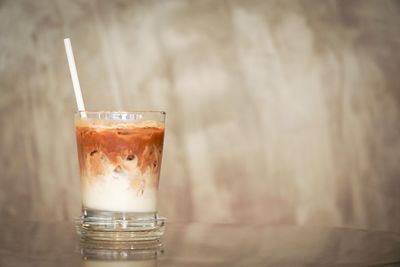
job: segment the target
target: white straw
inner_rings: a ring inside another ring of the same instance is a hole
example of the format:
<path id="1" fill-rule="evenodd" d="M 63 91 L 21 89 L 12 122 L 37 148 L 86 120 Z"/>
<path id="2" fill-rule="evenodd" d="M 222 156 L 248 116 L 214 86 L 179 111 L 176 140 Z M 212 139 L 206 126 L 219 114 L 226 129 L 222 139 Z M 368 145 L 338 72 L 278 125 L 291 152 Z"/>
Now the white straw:
<path id="1" fill-rule="evenodd" d="M 64 41 L 65 49 L 68 61 L 70 72 L 74 90 L 78 111 L 84 111 L 81 114 L 82 117 L 86 117 L 84 103 L 81 90 L 79 81 L 76 67 L 73 53 L 70 38 L 65 38 Z"/>

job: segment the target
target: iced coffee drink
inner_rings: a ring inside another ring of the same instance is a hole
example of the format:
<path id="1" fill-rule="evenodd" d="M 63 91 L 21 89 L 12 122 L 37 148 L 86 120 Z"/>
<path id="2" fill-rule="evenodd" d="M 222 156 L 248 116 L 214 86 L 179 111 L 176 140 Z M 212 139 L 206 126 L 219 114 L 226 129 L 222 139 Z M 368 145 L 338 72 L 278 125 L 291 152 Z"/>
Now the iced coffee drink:
<path id="1" fill-rule="evenodd" d="M 157 197 L 162 156 L 164 135 L 164 121 L 165 113 L 161 112 L 86 112 L 76 116 L 75 123 L 81 182 L 81 192 L 83 212 L 89 222 L 94 220 L 89 217 L 101 218 L 106 221 L 118 218 L 128 223 L 131 218 L 140 219 L 140 214 L 157 214 Z"/>

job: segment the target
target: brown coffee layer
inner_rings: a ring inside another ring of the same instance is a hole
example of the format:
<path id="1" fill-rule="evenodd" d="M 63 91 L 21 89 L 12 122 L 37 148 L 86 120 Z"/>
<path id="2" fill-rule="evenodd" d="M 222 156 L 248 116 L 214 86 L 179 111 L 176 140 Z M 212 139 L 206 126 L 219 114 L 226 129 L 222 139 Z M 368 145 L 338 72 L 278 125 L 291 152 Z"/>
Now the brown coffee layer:
<path id="1" fill-rule="evenodd" d="M 76 132 L 80 170 L 82 175 L 97 176 L 103 175 L 106 167 L 111 164 L 115 166 L 114 172 L 127 171 L 125 166 L 128 166 L 130 162 L 137 162 L 137 166 L 143 174 L 147 169 L 151 170 L 153 175 L 158 175 L 160 169 L 164 135 L 164 127 L 118 127 L 118 124 L 115 128 L 109 127 L 96 127 L 88 125 L 84 126 L 76 124 Z"/>

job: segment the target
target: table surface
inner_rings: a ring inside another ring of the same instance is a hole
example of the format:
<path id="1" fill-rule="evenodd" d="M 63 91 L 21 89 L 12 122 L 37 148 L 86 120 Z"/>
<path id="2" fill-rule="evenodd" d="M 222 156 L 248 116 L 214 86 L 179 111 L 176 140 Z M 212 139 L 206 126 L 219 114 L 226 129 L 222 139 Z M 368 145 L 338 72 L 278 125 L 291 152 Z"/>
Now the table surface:
<path id="1" fill-rule="evenodd" d="M 70 222 L 54 223 L 32 222 L 19 223 L 15 222 L 2 222 L 2 227 L 0 231 L 0 266 L 95 266 L 99 267 L 124 266 L 138 267 L 153 266 L 303 266 L 400 266 L 400 234 L 384 232 L 339 228 L 280 226 L 254 225 L 252 226 L 240 225 L 175 224 L 171 223 L 167 224 L 166 234 L 163 238 L 162 247 L 156 250 L 133 250 L 88 249 L 84 247 L 75 233 L 74 224 Z"/>

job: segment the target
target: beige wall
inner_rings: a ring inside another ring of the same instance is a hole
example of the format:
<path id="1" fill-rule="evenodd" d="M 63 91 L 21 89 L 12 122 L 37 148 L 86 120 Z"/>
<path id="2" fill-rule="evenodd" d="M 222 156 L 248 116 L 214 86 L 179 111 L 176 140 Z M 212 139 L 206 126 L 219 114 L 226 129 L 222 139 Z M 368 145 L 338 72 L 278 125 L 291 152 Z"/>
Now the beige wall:
<path id="1" fill-rule="evenodd" d="M 78 169 L 72 120 L 75 104 L 62 39 L 67 36 L 72 38 L 87 109 L 158 109 L 168 111 L 167 132 L 161 182 L 160 212 L 172 221 L 290 223 L 364 227 L 400 231 L 400 8 L 400 1 L 82 1 L 24 1 L 0 0 L 0 171 L 0 218 L 5 216 L 34 219 L 71 219 L 80 213 Z"/>

